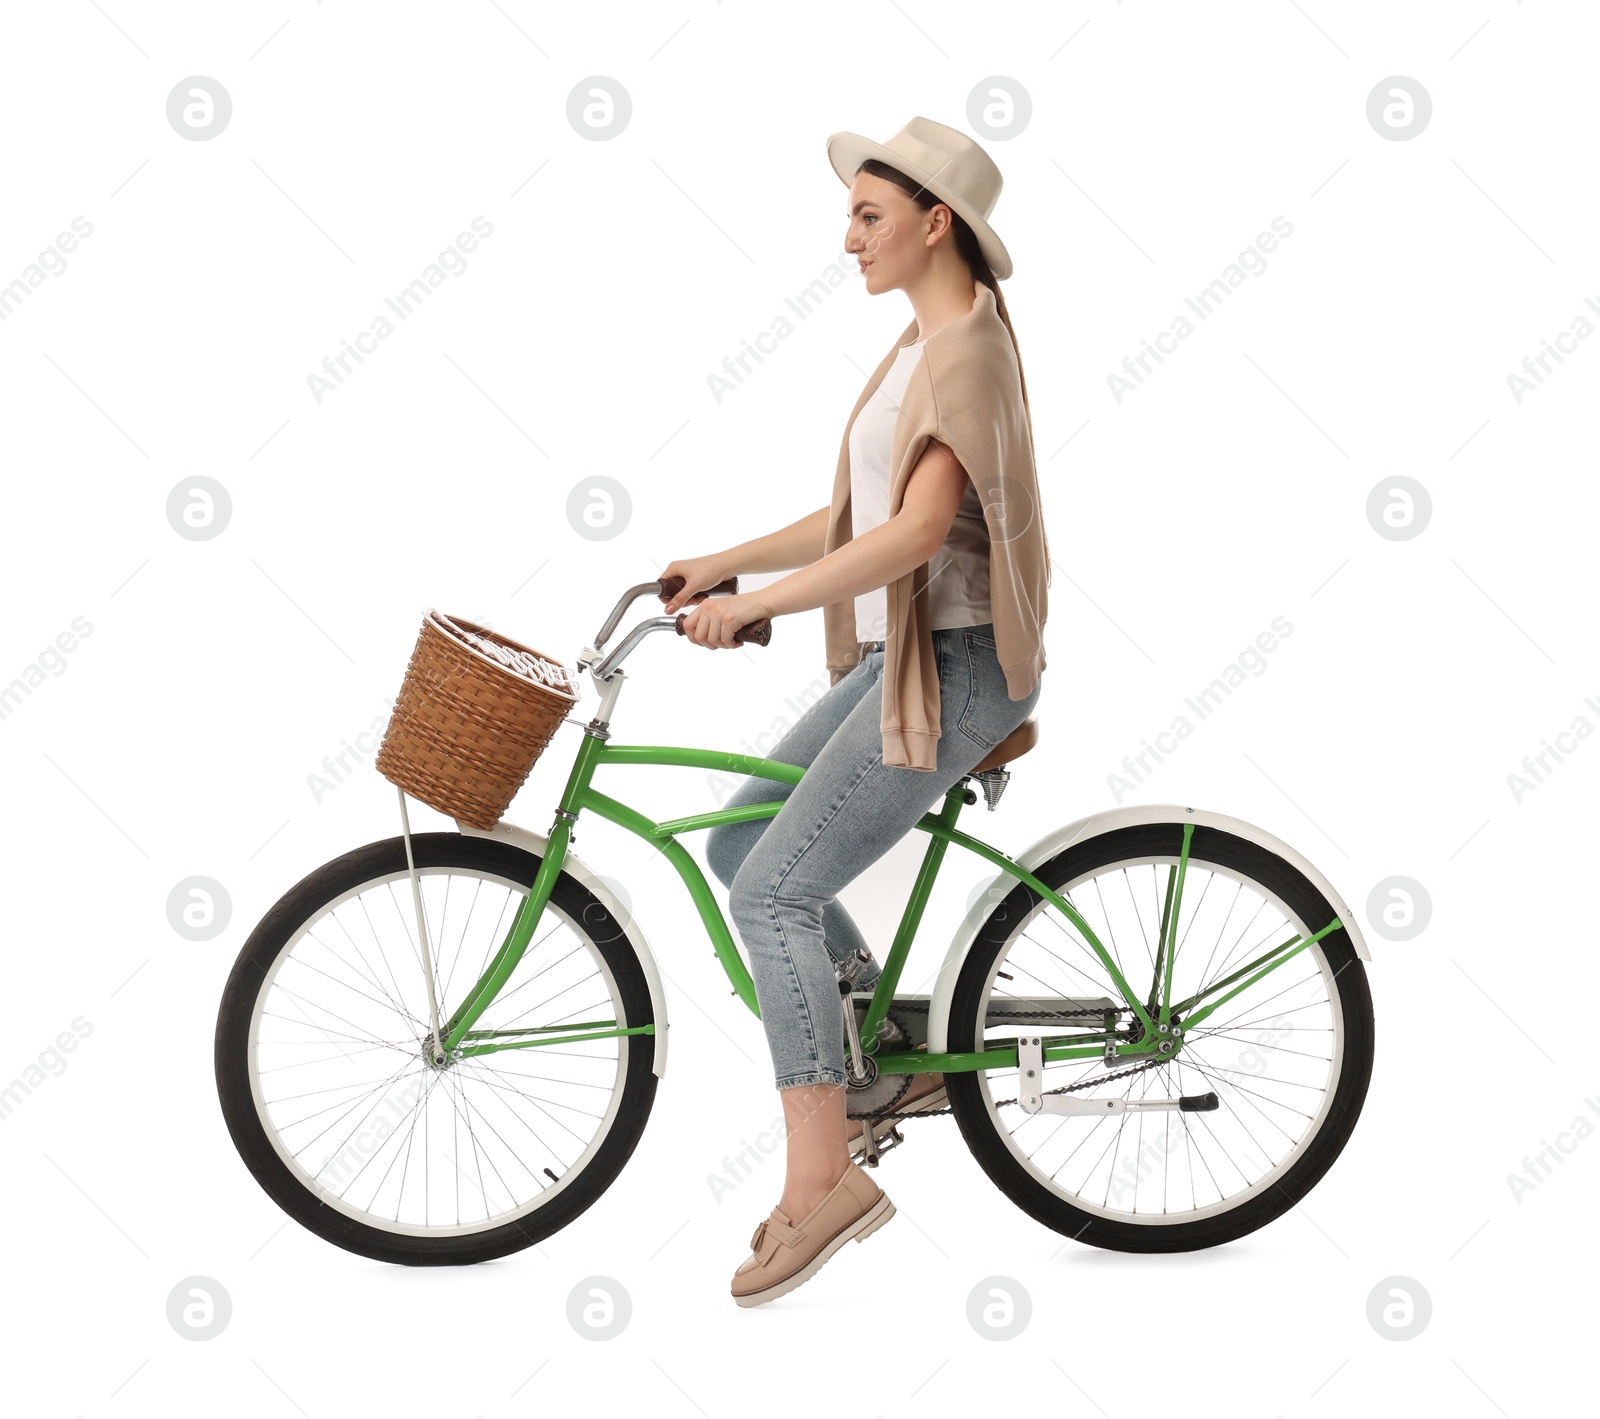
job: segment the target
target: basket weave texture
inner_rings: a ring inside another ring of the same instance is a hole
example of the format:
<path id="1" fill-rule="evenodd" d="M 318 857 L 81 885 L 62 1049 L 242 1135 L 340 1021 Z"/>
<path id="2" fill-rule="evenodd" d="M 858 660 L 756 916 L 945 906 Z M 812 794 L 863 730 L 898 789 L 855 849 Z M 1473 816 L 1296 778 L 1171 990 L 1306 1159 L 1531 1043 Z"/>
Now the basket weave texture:
<path id="1" fill-rule="evenodd" d="M 566 665 L 495 632 L 430 608 L 426 614 L 375 763 L 380 773 L 416 799 L 475 828 L 488 830 L 499 821 L 564 717 L 579 698 Z"/>

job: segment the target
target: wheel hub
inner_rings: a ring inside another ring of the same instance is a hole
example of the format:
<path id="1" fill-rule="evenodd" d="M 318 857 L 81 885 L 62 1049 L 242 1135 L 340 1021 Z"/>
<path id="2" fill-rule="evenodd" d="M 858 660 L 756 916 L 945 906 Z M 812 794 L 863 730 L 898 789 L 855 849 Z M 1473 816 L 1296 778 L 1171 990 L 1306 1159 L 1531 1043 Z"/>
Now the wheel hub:
<path id="1" fill-rule="evenodd" d="M 431 1030 L 418 1037 L 418 1052 L 425 1066 L 431 1069 L 447 1069 L 464 1059 L 464 1051 L 459 1047 L 452 1051 L 446 1051 L 442 1058 L 436 1058 L 433 1034 Z"/>

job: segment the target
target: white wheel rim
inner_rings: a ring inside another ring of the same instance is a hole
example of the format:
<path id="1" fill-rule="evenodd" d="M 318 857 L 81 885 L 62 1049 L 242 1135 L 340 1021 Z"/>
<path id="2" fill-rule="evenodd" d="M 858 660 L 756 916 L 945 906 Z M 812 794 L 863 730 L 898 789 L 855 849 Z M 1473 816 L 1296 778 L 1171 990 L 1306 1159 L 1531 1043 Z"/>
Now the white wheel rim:
<path id="1" fill-rule="evenodd" d="M 1172 1131 L 1207 1128 L 1216 1114 L 1184 1114 L 1177 1111 L 1126 1112 L 1113 1119 L 1021 1113 L 1013 1104 L 1005 1118 L 995 1106 L 995 1098 L 1016 1096 L 1016 1069 L 979 1071 L 980 1094 L 996 1135 L 1035 1184 L 1044 1187 L 1075 1208 L 1103 1220 L 1139 1225 L 1166 1226 L 1195 1222 L 1237 1210 L 1280 1182 L 1321 1132 L 1338 1089 L 1345 1034 L 1340 996 L 1333 986 L 1334 975 L 1318 943 L 1314 943 L 1280 969 L 1291 976 L 1308 954 L 1316 962 L 1316 978 L 1324 988 L 1324 1012 L 1330 1037 L 1331 1057 L 1318 1102 L 1294 1142 L 1283 1150 L 1259 1176 L 1205 1204 L 1174 1210 L 1137 1209 L 1143 1182 L 1140 1163 L 1148 1152 L 1142 1140 L 1133 1155 L 1137 1165 L 1119 1173 L 1127 1156 L 1120 1148 L 1113 1148 L 1117 1161 L 1107 1169 L 1107 1196 L 1098 1201 L 1054 1180 L 1021 1143 L 1042 1135 L 1044 1129 L 1077 1130 L 1086 1140 L 1097 1128 L 1104 1136 L 1113 1125 L 1120 1131 L 1153 1122 Z M 1308 935 L 1326 923 L 1309 927 L 1274 893 L 1235 870 L 1198 858 L 1191 852 L 1178 925 L 1181 937 L 1198 866 L 1216 879 L 1236 882 L 1279 912 L 1288 930 Z M 1204 1087 L 1170 1089 L 1160 1081 L 1175 1083 L 1182 1057 L 1171 1067 L 1150 1070 L 1104 1086 L 1076 1091 L 1087 1097 L 1113 1097 L 1127 1092 L 1128 1097 L 1168 1097 L 1173 1092 L 1202 1092 Z M 1169 867 L 1177 864 L 1177 854 L 1131 856 L 1077 875 L 1056 891 L 1083 911 L 1083 903 L 1069 896 L 1094 878 L 1105 879 L 1128 868 Z M 1050 903 L 1041 899 L 1008 936 L 985 982 L 982 1010 L 986 1013 L 990 997 L 1003 999 L 1006 992 L 994 996 L 998 973 L 1005 969 L 1017 941 L 1041 915 L 1049 911 L 1055 920 L 1066 920 Z M 1086 1061 L 1057 1061 L 1046 1065 L 1045 1091 L 1100 1071 L 1086 1067 Z M 1250 1001 L 1257 991 L 1271 995 L 1276 971 L 1220 1009 L 1212 1019 L 1226 1017 L 1238 1000 Z M 1111 1182 L 1122 1176 L 1121 1200 L 1133 1206 L 1110 1205 Z M 1136 990 L 1148 978 L 1131 966 L 1122 973 Z M 1211 1023 L 1210 1018 L 1197 1026 L 1197 1034 L 1206 1037 Z M 1231 970 L 1261 952 L 1254 950 L 1229 966 Z M 1242 1008 L 1247 1013 L 1271 1002 L 1259 1000 Z M 1176 1000 L 1184 996 L 1175 978 L 1172 992 Z M 1136 1091 L 1143 1081 L 1154 1081 L 1143 1095 Z M 1187 1078 L 1193 1081 L 1199 1071 L 1191 1066 Z M 974 1038 L 984 1038 L 984 1027 L 979 1025 Z M 1098 1176 L 1098 1170 L 1090 1170 L 1086 1183 Z M 1094 917 L 1085 913 L 1091 927 L 1097 927 Z M 1021 1121 L 1013 1127 L 1010 1121 L 1012 1114 Z M 1284 936 L 1275 933 L 1273 945 Z"/>
<path id="2" fill-rule="evenodd" d="M 373 1092 L 369 1114 L 388 1103 L 392 1114 L 395 1102 L 412 1104 L 411 1151 L 415 1151 L 417 1122 L 424 1124 L 425 1148 L 431 1150 L 432 1118 L 427 1116 L 439 1104 L 451 1104 L 451 1113 L 471 1119 L 479 1099 L 491 1108 L 488 1082 L 483 1075 L 508 1071 L 496 1061 L 525 1058 L 539 1060 L 544 1067 L 553 1067 L 561 1057 L 571 1061 L 577 1051 L 610 1048 L 615 1057 L 591 1056 L 596 1069 L 583 1071 L 582 1089 L 608 1089 L 606 1107 L 584 1145 L 569 1160 L 556 1155 L 563 1166 L 553 1182 L 547 1178 L 540 1190 L 519 1201 L 502 1173 L 497 1179 L 499 1188 L 481 1171 L 482 1153 L 478 1157 L 479 1168 L 465 1168 L 467 1184 L 477 1184 L 483 1214 L 451 1222 L 405 1220 L 356 1204 L 346 1195 L 375 1165 L 392 1173 L 398 1162 L 399 1141 L 390 1149 L 390 1139 L 400 1140 L 402 1126 L 398 1122 L 379 1137 L 376 1123 L 367 1129 L 369 1148 L 347 1142 L 336 1148 L 338 1133 L 330 1141 L 329 1158 L 340 1165 L 334 1168 L 317 1153 L 315 1170 L 285 1136 L 287 1120 L 276 1117 L 287 1101 L 302 1101 L 299 1081 L 294 1086 L 296 1093 L 269 1100 L 263 1076 L 281 1069 L 291 1073 L 309 1067 L 289 1062 L 292 1056 L 274 1047 L 282 1042 L 264 1038 L 264 1021 L 277 1012 L 268 1010 L 290 989 L 279 981 L 286 966 L 297 960 L 295 952 L 311 932 L 328 924 L 341 907 L 369 893 L 409 882 L 408 873 L 404 869 L 377 875 L 343 893 L 319 909 L 316 917 L 300 924 L 275 959 L 253 1001 L 249 1030 L 247 1061 L 252 1099 L 264 1134 L 290 1174 L 312 1197 L 355 1222 L 400 1236 L 445 1238 L 480 1234 L 513 1223 L 550 1204 L 580 1176 L 611 1133 L 621 1103 L 629 1059 L 630 1037 L 618 1036 L 588 1045 L 570 1045 L 503 1051 L 464 1060 L 452 1070 L 440 1072 L 427 1069 L 422 1060 L 420 1038 L 415 1066 L 401 1069 L 397 1081 L 389 1080 Z M 527 953 L 495 1003 L 474 1028 L 485 1028 L 498 1009 L 510 1009 L 509 1001 L 516 991 L 536 978 L 528 972 L 538 945 L 556 931 L 568 932 L 585 950 L 609 998 L 608 1016 L 622 1020 L 621 996 L 616 981 L 604 959 L 572 919 L 552 901 L 547 901 Z M 515 908 L 513 904 L 526 898 L 528 887 L 504 875 L 484 870 L 444 866 L 419 867 L 425 893 L 430 879 L 434 879 L 433 901 L 429 903 L 430 938 L 433 934 L 434 907 L 438 904 L 437 879 L 445 878 L 503 889 L 502 917 L 507 928 Z M 412 991 L 403 983 L 414 979 L 417 993 L 422 990 L 420 954 L 416 952 L 413 934 L 409 976 L 399 975 L 400 959 L 394 958 L 397 978 L 392 988 L 402 1008 Z M 461 1090 L 473 1089 L 473 1103 L 463 1110 L 447 1097 L 434 1099 L 455 1069 L 462 1072 Z M 447 1013 L 476 978 L 476 970 L 455 986 L 454 995 L 441 1003 Z M 397 1193 L 402 1214 L 407 1210 L 407 1184 L 403 1174 Z M 341 1034 L 308 1017 L 304 1023 L 326 1035 Z M 433 941 L 443 971 L 444 940 Z M 453 1190 L 464 1170 L 457 1166 L 450 1181 Z M 496 1191 L 503 1191 L 511 1205 L 496 1203 Z M 344 1191 L 326 1185 L 330 1180 L 344 1183 Z M 465 1154 L 455 1153 L 450 1161 L 465 1163 Z M 597 1018 L 581 1006 L 578 1012 L 583 1018 Z M 514 1014 L 499 1026 L 505 1028 L 518 1018 Z M 433 1166 L 432 1155 L 424 1158 L 424 1168 Z M 431 1195 L 431 1184 L 424 1183 L 424 1196 Z M 533 1023 L 558 1023 L 559 1011 L 555 1020 L 539 1020 Z M 356 1147 L 356 1158 L 348 1157 L 350 1147 Z M 477 1131 L 477 1140 L 487 1146 L 482 1133 Z M 405 911 L 410 912 L 410 898 L 405 898 Z M 448 910 L 441 910 L 440 915 L 448 922 Z M 427 1088 L 418 1094 L 418 1080 Z M 306 997 L 295 992 L 303 1006 Z M 382 1195 L 382 1184 L 372 1200 Z M 493 946 L 505 936 L 503 929 Z M 416 931 L 413 917 L 409 931 Z M 518 1086 L 516 1092 L 529 1096 Z M 393 1050 L 396 1061 L 401 1051 Z"/>

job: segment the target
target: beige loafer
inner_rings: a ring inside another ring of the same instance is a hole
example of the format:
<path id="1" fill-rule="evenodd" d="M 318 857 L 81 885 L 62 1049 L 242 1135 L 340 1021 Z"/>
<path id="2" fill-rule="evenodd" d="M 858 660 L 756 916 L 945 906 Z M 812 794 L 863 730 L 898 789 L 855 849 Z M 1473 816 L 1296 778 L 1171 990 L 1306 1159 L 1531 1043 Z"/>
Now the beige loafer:
<path id="1" fill-rule="evenodd" d="M 734 1272 L 730 1291 L 738 1305 L 748 1307 L 762 1304 L 788 1293 L 813 1276 L 850 1238 L 860 1241 L 883 1225 L 895 1213 L 895 1206 L 879 1186 L 852 1162 L 833 1188 L 808 1215 L 795 1224 L 776 1207 L 757 1227 L 751 1240 L 752 1255 Z"/>

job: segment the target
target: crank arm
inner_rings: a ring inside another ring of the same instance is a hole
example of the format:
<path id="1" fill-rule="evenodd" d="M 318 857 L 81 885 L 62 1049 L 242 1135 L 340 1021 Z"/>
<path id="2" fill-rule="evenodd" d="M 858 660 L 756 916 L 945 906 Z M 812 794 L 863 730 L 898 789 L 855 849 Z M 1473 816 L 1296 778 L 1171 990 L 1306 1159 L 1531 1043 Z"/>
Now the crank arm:
<path id="1" fill-rule="evenodd" d="M 859 950 L 844 965 L 835 965 L 846 1030 L 847 1051 L 846 1068 L 847 1079 L 858 1086 L 870 1085 L 877 1077 L 877 1061 L 864 1053 L 859 1032 L 859 1024 L 851 998 L 856 980 L 865 963 L 866 952 Z M 872 1140 L 869 1134 L 864 1138 L 870 1162 L 876 1166 Z"/>

